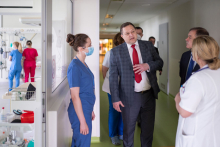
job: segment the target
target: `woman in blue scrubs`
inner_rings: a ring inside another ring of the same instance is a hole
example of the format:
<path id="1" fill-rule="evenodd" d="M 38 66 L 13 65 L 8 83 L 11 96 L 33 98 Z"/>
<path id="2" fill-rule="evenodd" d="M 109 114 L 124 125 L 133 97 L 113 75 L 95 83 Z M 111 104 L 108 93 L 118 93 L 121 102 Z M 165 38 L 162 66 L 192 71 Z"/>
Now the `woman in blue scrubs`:
<path id="1" fill-rule="evenodd" d="M 95 89 L 94 80 L 94 76 L 93 74 L 85 62 L 85 58 L 93 53 L 94 49 L 91 45 L 91 39 L 85 34 L 78 34 L 76 35 L 68 34 L 66 40 L 73 48 L 77 53 L 73 60 L 71 62 L 68 68 L 67 75 L 69 86 L 70 88 L 71 98 L 68 110 L 69 119 L 72 127 L 73 132 L 72 143 L 71 147 L 90 147 L 91 142 L 92 122 L 95 118 L 95 113 L 94 115 L 93 109 L 95 102 L 95 95 L 94 91 Z"/>
<path id="2" fill-rule="evenodd" d="M 13 45 L 13 49 L 15 50 L 12 50 L 9 57 L 9 61 L 12 61 L 8 77 L 9 81 L 9 91 L 11 91 L 13 87 L 13 80 L 15 76 L 16 85 L 14 86 L 17 87 L 20 85 L 20 76 L 22 69 L 21 63 L 22 57 L 22 47 L 20 43 L 18 42 L 14 42 Z"/>

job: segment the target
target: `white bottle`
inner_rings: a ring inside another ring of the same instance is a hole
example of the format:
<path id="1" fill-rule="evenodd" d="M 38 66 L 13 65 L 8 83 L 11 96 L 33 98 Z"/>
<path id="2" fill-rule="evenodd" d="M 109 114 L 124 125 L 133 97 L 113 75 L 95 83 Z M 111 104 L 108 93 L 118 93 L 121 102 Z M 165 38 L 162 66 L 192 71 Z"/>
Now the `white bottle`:
<path id="1" fill-rule="evenodd" d="M 3 106 L 1 111 L 0 118 L 0 122 L 7 122 L 7 118 L 4 107 Z"/>

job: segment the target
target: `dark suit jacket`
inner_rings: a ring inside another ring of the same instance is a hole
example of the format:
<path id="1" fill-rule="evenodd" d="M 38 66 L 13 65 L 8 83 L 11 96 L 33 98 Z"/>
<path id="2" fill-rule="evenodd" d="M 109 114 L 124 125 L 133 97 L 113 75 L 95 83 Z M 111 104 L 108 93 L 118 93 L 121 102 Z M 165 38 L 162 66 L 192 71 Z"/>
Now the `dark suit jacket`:
<path id="1" fill-rule="evenodd" d="M 156 51 L 158 54 L 159 56 L 159 51 L 157 47 L 154 47 Z"/>
<path id="2" fill-rule="evenodd" d="M 110 85 L 110 90 L 112 98 L 112 102 L 115 102 L 122 101 L 123 104 L 131 106 L 133 102 L 134 99 L 135 101 L 134 94 L 134 86 L 135 77 L 133 69 L 133 66 L 126 43 L 124 43 L 116 47 L 111 50 L 110 59 L 109 79 Z M 157 98 L 158 98 L 158 92 L 160 91 L 159 87 L 157 83 L 156 70 L 161 69 L 163 65 L 163 61 L 162 60 L 156 52 L 151 42 L 138 40 L 139 45 L 142 58 L 143 59 L 143 63 L 148 63 L 150 67 L 150 72 L 146 72 L 149 79 L 149 81 L 153 90 L 154 94 L 152 97 Z M 118 75 L 119 77 L 119 82 L 118 79 Z"/>
<path id="3" fill-rule="evenodd" d="M 181 79 L 180 86 L 184 84 L 186 81 L 186 75 L 188 67 L 189 62 L 191 55 L 191 50 L 188 51 L 183 53 L 180 61 L 180 66 L 179 75 Z M 197 63 L 192 72 L 194 72 L 198 70 L 199 69 L 200 69 L 199 65 Z"/>
<path id="4" fill-rule="evenodd" d="M 157 47 L 154 47 L 156 51 L 158 54 L 159 56 L 159 51 Z M 159 69 L 159 71 L 162 71 L 162 69 Z"/>

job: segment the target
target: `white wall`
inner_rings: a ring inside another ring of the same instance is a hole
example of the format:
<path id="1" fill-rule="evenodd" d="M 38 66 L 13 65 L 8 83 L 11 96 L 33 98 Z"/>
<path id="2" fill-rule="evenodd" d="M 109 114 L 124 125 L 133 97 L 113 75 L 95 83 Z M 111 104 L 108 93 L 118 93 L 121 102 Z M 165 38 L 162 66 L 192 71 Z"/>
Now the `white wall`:
<path id="1" fill-rule="evenodd" d="M 95 86 L 96 102 L 94 108 L 94 112 L 95 110 L 96 118 L 94 122 L 93 120 L 93 128 L 92 137 L 100 137 L 100 102 L 99 73 L 99 0 L 77 0 L 72 2 L 74 2 L 73 12 L 74 16 L 73 23 L 73 33 L 75 34 L 80 33 L 84 33 L 88 35 L 91 38 L 92 42 L 92 47 L 93 45 L 95 49 L 94 54 L 86 58 L 86 62 L 93 73 L 95 77 Z"/>
<path id="2" fill-rule="evenodd" d="M 170 80 L 170 93 L 175 96 L 179 90 L 180 81 L 179 74 L 179 63 L 182 53 L 188 50 L 185 46 L 186 46 L 185 40 L 187 36 L 189 29 L 193 27 L 203 27 L 207 29 L 212 37 L 220 44 L 220 36 L 219 31 L 220 21 L 219 17 L 220 13 L 219 5 L 220 7 L 220 0 L 191 0 L 180 5 L 160 13 L 155 17 L 151 19 L 147 20 L 140 24 L 144 31 L 143 39 L 148 41 L 148 37 L 153 36 L 157 39 L 159 39 L 159 25 L 168 22 L 169 28 L 169 64 L 170 62 L 169 70 L 170 76 L 169 74 Z"/>

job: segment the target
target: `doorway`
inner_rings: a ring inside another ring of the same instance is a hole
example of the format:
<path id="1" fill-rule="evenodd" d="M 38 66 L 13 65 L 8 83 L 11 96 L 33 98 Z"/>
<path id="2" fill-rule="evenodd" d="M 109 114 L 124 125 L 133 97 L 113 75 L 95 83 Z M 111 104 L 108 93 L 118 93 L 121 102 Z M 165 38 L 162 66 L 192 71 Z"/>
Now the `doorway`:
<path id="1" fill-rule="evenodd" d="M 169 95 L 169 46 L 168 41 L 169 43 L 168 39 L 169 41 L 168 34 L 168 23 L 163 23 L 165 24 L 160 24 L 159 27 L 159 49 L 160 55 L 164 62 L 163 69 L 162 74 L 163 72 L 163 74 L 159 76 L 159 86 L 162 91 L 168 95 Z"/>

